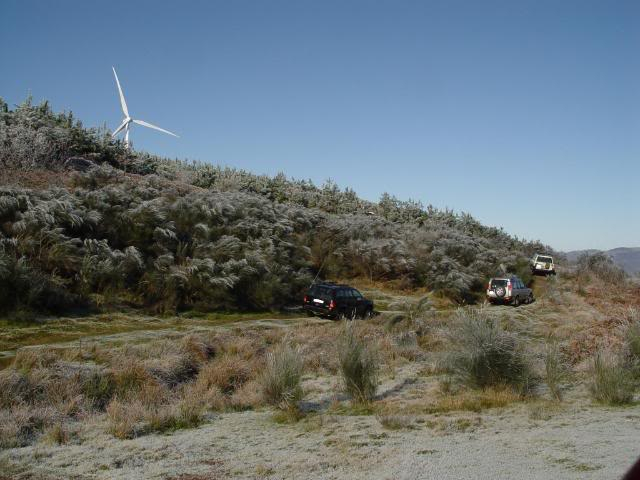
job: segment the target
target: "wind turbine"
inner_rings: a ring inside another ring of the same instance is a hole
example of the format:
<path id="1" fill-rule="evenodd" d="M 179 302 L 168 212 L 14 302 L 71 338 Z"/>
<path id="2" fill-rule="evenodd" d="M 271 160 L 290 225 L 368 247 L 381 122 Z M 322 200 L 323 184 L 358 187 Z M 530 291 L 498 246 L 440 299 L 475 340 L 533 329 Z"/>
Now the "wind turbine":
<path id="1" fill-rule="evenodd" d="M 112 67 L 119 93 L 120 101 L 123 113 L 125 118 L 118 128 L 113 132 L 112 136 L 116 137 L 124 128 L 125 132 L 125 146 L 129 149 L 129 132 L 131 124 L 134 123 L 163 132 L 178 138 L 178 135 L 142 120 L 134 119 L 130 117 L 124 96 L 117 74 L 114 67 Z"/>

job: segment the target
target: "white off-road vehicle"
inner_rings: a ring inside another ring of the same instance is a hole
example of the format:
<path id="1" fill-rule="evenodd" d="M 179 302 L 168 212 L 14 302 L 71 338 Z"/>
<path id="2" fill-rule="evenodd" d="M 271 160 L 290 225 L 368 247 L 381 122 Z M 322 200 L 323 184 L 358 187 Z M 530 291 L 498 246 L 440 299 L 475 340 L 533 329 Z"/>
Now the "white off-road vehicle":
<path id="1" fill-rule="evenodd" d="M 522 304 L 528 304 L 534 302 L 534 297 L 532 289 L 527 287 L 521 279 L 514 275 L 510 276 L 491 278 L 487 286 L 486 297 L 487 302 L 494 304 L 510 304 L 516 307 Z"/>
<path id="2" fill-rule="evenodd" d="M 542 275 L 555 275 L 556 273 L 553 257 L 547 255 L 535 254 L 530 262 L 531 270 L 533 274 Z"/>

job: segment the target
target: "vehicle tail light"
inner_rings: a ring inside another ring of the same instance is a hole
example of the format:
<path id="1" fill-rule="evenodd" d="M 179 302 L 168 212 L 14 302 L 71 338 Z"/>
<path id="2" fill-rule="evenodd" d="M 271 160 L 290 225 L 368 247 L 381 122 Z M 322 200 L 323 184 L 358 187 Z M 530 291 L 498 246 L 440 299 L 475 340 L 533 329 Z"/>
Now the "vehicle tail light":
<path id="1" fill-rule="evenodd" d="M 329 309 L 331 310 L 335 308 L 336 306 L 335 300 L 331 300 L 329 305 Z"/>
<path id="2" fill-rule="evenodd" d="M 308 303 L 309 302 L 309 298 L 306 294 L 304 297 L 304 303 Z"/>
<path id="3" fill-rule="evenodd" d="M 487 285 L 487 290 L 491 290 L 491 283 L 490 281 Z"/>
<path id="4" fill-rule="evenodd" d="M 507 296 L 511 296 L 512 290 L 512 286 L 510 281 L 508 281 L 507 284 Z"/>

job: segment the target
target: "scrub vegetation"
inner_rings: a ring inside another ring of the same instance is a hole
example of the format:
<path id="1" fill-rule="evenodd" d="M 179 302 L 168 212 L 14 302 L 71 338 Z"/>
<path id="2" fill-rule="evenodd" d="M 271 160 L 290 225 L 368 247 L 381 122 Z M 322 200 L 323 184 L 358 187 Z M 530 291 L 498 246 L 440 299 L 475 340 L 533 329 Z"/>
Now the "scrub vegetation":
<path id="1" fill-rule="evenodd" d="M 319 271 L 321 277 L 390 282 L 404 288 L 425 288 L 460 302 L 475 302 L 484 287 L 484 280 L 502 267 L 527 271 L 524 259 L 536 251 L 550 250 L 539 243 L 521 241 L 496 228 L 485 227 L 469 215 L 443 211 L 412 201 L 401 201 L 385 193 L 378 203 L 359 199 L 353 191 L 328 182 L 319 187 L 309 181 L 289 179 L 282 174 L 270 178 L 224 167 L 165 159 L 125 149 L 119 141 L 112 140 L 107 129 L 86 129 L 69 113 L 53 114 L 47 102 L 35 106 L 29 99 L 13 110 L 0 100 L 0 165 L 3 171 L 0 193 L 0 307 L 16 319 L 29 320 L 34 312 L 59 313 L 88 308 L 104 308 L 122 302 L 154 312 L 173 312 L 187 309 L 218 310 L 270 310 L 294 303 Z M 81 168 L 76 167 L 78 157 L 84 159 Z"/>

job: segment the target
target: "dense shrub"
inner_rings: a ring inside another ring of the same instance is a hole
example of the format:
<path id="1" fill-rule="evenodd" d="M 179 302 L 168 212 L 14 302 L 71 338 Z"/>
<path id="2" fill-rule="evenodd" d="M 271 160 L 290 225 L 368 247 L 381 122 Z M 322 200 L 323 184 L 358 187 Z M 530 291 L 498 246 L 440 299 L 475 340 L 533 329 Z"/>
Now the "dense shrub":
<path id="1" fill-rule="evenodd" d="M 319 270 L 322 277 L 361 278 L 377 281 L 395 280 L 408 287 L 427 287 L 461 302 L 473 302 L 481 292 L 486 278 L 504 268 L 518 272 L 533 252 L 550 250 L 537 243 L 518 240 L 495 228 L 484 226 L 467 214 L 457 214 L 384 194 L 378 203 L 362 200 L 350 189 L 343 190 L 330 181 L 319 187 L 307 180 L 292 180 L 281 174 L 270 177 L 224 167 L 164 159 L 131 150 L 110 138 L 106 130 L 85 129 L 70 113 L 54 114 L 46 102 L 36 107 L 29 100 L 12 111 L 0 100 L 0 164 L 6 171 L 25 170 L 61 171 L 68 156 L 84 156 L 99 166 L 84 173 L 65 174 L 66 182 L 39 190 L 0 186 L 0 310 L 57 312 L 126 300 L 156 311 L 171 311 L 189 308 L 214 309 L 274 309 L 295 301 Z"/>
<path id="2" fill-rule="evenodd" d="M 502 329 L 497 319 L 489 317 L 484 309 L 465 309 L 458 312 L 456 321 L 457 325 L 448 334 L 453 348 L 447 362 L 447 367 L 454 377 L 464 384 L 473 388 L 508 386 L 521 393 L 528 393 L 535 384 L 535 379 L 532 373 L 528 359 L 516 335 Z"/>
<path id="3" fill-rule="evenodd" d="M 584 253 L 577 259 L 577 272 L 579 276 L 594 276 L 608 283 L 615 284 L 619 284 L 625 281 L 627 277 L 626 273 L 618 266 L 613 262 L 612 258 L 603 252 L 597 252 L 593 253 Z"/>

